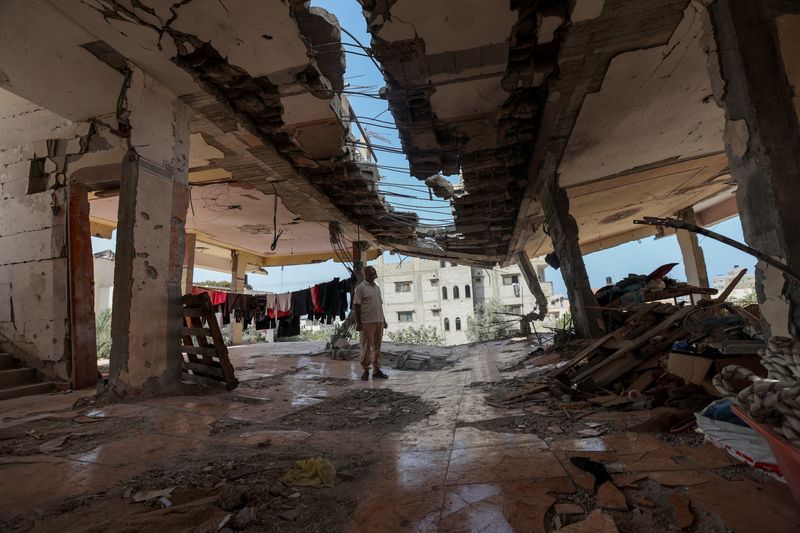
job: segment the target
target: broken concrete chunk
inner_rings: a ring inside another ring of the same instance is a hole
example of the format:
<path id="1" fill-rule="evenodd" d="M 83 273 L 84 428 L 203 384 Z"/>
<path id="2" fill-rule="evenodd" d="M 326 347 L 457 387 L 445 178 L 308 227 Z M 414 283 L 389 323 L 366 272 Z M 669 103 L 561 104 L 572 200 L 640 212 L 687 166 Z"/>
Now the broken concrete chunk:
<path id="1" fill-rule="evenodd" d="M 237 485 L 235 486 L 225 486 L 219 495 L 218 506 L 225 511 L 232 511 L 241 507 L 245 504 L 248 494 L 248 490 L 247 486 Z"/>
<path id="2" fill-rule="evenodd" d="M 236 514 L 230 522 L 234 529 L 242 530 L 253 524 L 257 523 L 258 520 L 255 509 L 251 507 L 245 507 Z"/>
<path id="3" fill-rule="evenodd" d="M 68 434 L 63 436 L 53 439 L 44 443 L 39 446 L 39 451 L 42 453 L 51 453 L 60 450 L 71 435 Z"/>
<path id="4" fill-rule="evenodd" d="M 569 503 L 564 503 L 562 504 L 556 504 L 555 509 L 556 513 L 560 515 L 568 515 L 583 514 L 584 512 L 583 508 L 577 504 Z"/>
<path id="5" fill-rule="evenodd" d="M 597 506 L 604 509 L 615 510 L 628 510 L 628 506 L 624 494 L 612 483 L 607 482 L 600 486 L 597 495 Z"/>
<path id="6" fill-rule="evenodd" d="M 587 516 L 585 520 L 567 526 L 557 530 L 559 531 L 573 533 L 619 533 L 613 518 L 610 515 L 599 510 L 595 510 Z"/>
<path id="7" fill-rule="evenodd" d="M 639 496 L 635 496 L 634 498 L 634 502 L 637 506 L 649 508 L 653 508 L 655 506 L 655 502 L 647 498 Z"/>
<path id="8" fill-rule="evenodd" d="M 455 193 L 455 189 L 451 182 L 441 175 L 440 174 L 436 174 L 425 179 L 425 184 L 430 187 L 434 195 L 443 199 L 449 199 L 453 197 Z"/>
<path id="9" fill-rule="evenodd" d="M 690 527 L 694 522 L 694 516 L 690 509 L 690 500 L 685 496 L 676 493 L 669 496 L 669 502 L 674 508 L 678 525 L 683 529 Z"/>
<path id="10" fill-rule="evenodd" d="M 133 495 L 132 501 L 136 503 L 170 496 L 175 487 L 169 487 L 164 489 L 159 490 L 147 491 L 140 491 Z"/>

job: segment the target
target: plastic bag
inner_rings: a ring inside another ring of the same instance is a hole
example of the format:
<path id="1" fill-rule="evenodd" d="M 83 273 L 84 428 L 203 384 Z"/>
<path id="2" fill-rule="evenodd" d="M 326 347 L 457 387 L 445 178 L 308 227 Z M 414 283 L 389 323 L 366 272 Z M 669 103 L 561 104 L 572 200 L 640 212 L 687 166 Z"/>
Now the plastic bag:
<path id="1" fill-rule="evenodd" d="M 334 487 L 336 472 L 334 467 L 331 462 L 323 458 L 318 457 L 297 461 L 294 467 L 286 473 L 282 479 L 286 484 L 301 486 L 315 486 Z"/>
<path id="2" fill-rule="evenodd" d="M 708 441 L 729 453 L 732 457 L 749 465 L 763 470 L 780 480 L 784 481 L 783 476 L 775 458 L 766 440 L 758 433 L 748 426 L 729 421 L 730 417 L 726 414 L 720 417 L 720 414 L 729 413 L 730 399 L 721 399 L 713 402 L 700 412 L 695 414 L 698 426 L 704 433 Z M 715 420 L 712 416 L 719 417 L 727 420 Z"/>

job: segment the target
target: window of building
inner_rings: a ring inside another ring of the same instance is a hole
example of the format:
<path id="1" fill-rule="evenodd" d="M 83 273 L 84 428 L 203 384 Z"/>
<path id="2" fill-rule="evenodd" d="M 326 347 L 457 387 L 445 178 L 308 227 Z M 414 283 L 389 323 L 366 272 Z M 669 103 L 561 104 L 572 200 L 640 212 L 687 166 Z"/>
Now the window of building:
<path id="1" fill-rule="evenodd" d="M 437 286 L 439 280 L 434 278 L 433 278 L 429 280 L 432 287 L 433 286 Z"/>
<path id="2" fill-rule="evenodd" d="M 456 331 L 461 330 L 461 321 L 459 317 L 458 316 L 455 320 L 455 329 L 458 330 Z"/>
<path id="3" fill-rule="evenodd" d="M 398 320 L 400 322 L 412 322 L 413 320 L 413 311 L 400 311 L 402 312 L 397 312 Z"/>
<path id="4" fill-rule="evenodd" d="M 450 329 L 450 323 L 449 318 L 445 318 L 444 321 L 444 329 L 445 331 L 449 331 Z"/>
<path id="5" fill-rule="evenodd" d="M 458 286 L 454 286 L 453 289 L 453 298 L 456 299 L 460 298 L 459 288 Z"/>
<path id="6" fill-rule="evenodd" d="M 448 299 L 448 295 L 447 288 L 448 287 L 444 286 L 442 288 L 442 299 Z"/>
<path id="7" fill-rule="evenodd" d="M 440 267 L 442 268 L 446 267 L 446 261 L 442 260 L 440 260 Z"/>
<path id="8" fill-rule="evenodd" d="M 465 297 L 467 298 L 471 298 L 471 289 L 469 285 L 465 285 L 464 289 Z"/>
<path id="9" fill-rule="evenodd" d="M 456 263 L 452 262 L 450 263 L 451 267 L 455 267 L 458 266 Z"/>
<path id="10" fill-rule="evenodd" d="M 405 281 L 403 282 L 395 282 L 395 292 L 402 293 L 411 292 L 411 282 L 409 281 Z"/>
<path id="11" fill-rule="evenodd" d="M 503 275 L 502 277 L 503 285 L 509 285 L 518 284 L 519 282 L 518 275 Z"/>
<path id="12" fill-rule="evenodd" d="M 508 314 L 509 313 L 520 315 L 522 314 L 522 306 L 520 305 L 507 305 L 506 307 L 505 305 L 505 310 Z"/>
<path id="13" fill-rule="evenodd" d="M 432 316 L 435 317 L 439 317 L 441 312 L 441 311 L 437 309 L 438 310 L 432 310 Z"/>

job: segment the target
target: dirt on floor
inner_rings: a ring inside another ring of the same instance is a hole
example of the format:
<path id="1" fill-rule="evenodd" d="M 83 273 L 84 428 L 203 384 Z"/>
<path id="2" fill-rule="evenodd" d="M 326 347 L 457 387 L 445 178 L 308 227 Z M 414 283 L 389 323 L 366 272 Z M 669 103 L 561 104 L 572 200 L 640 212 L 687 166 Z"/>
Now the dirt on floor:
<path id="1" fill-rule="evenodd" d="M 397 430 L 407 425 L 428 417 L 436 411 L 436 406 L 417 397 L 388 389 L 364 389 L 346 390 L 342 395 L 324 400 L 311 406 L 295 411 L 280 418 L 269 426 L 273 428 L 322 431 L 339 430 L 356 431 L 366 429 L 378 434 Z"/>
<path id="2" fill-rule="evenodd" d="M 203 455 L 186 455 L 127 480 L 108 492 L 86 495 L 69 500 L 43 514 L 27 513 L 0 524 L 2 531 L 138 532 L 146 530 L 161 531 L 256 532 L 271 531 L 326 532 L 336 530 L 346 521 L 355 507 L 358 490 L 357 481 L 372 462 L 362 454 L 332 458 L 337 468 L 336 486 L 332 488 L 294 487 L 280 480 L 296 462 L 321 453 L 312 446 L 304 446 L 302 451 L 295 449 L 261 449 L 246 453 L 220 446 L 209 448 Z"/>
<path id="3" fill-rule="evenodd" d="M 205 448 L 202 453 L 186 453 L 126 480 L 107 492 L 81 495 L 44 512 L 18 515 L 0 522 L 0 531 L 41 531 L 118 532 L 151 530 L 162 531 L 286 531 L 325 532 L 339 530 L 353 512 L 359 495 L 363 493 L 360 482 L 377 459 L 371 451 L 335 455 L 316 446 L 312 438 L 306 437 L 299 446 L 297 442 L 273 443 L 270 438 L 257 438 L 257 445 L 248 449 L 222 443 Z M 370 436 L 400 429 L 435 412 L 435 406 L 416 397 L 386 389 L 354 389 L 266 424 L 259 424 L 253 435 L 261 434 L 268 427 L 299 432 L 303 430 L 367 430 Z M 75 418 L 91 419 L 71 412 L 62 420 L 43 419 L 16 426 L 2 441 L 5 453 L 20 455 L 42 453 L 39 446 L 67 434 L 65 441 L 52 444 L 54 453 L 61 455 L 89 450 L 101 440 L 107 441 L 126 432 L 130 435 L 149 427 L 149 421 L 135 416 L 124 418 L 102 418 L 86 423 L 91 429 L 81 434 L 74 432 Z M 335 487 L 294 487 L 280 480 L 298 461 L 320 456 L 332 463 L 337 471 Z M 239 438 L 256 424 L 223 415 L 211 424 L 210 433 L 221 439 Z M 134 502 L 144 494 L 144 501 Z"/>

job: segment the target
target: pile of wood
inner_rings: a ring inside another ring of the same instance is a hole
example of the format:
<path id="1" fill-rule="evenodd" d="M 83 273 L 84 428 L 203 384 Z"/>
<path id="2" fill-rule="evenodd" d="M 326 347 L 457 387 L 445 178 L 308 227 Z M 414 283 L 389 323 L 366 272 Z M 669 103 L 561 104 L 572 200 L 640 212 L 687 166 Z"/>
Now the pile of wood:
<path id="1" fill-rule="evenodd" d="M 683 307 L 661 303 L 632 304 L 621 313 L 622 326 L 603 337 L 594 340 L 564 364 L 559 366 L 551 372 L 550 376 L 568 383 L 575 389 L 588 392 L 611 389 L 614 393 L 622 393 L 632 389 L 640 390 L 652 380 L 653 370 L 662 367 L 661 357 L 670 351 L 674 343 L 688 339 L 689 335 L 683 326 L 683 320 L 696 308 L 690 305 Z"/>

